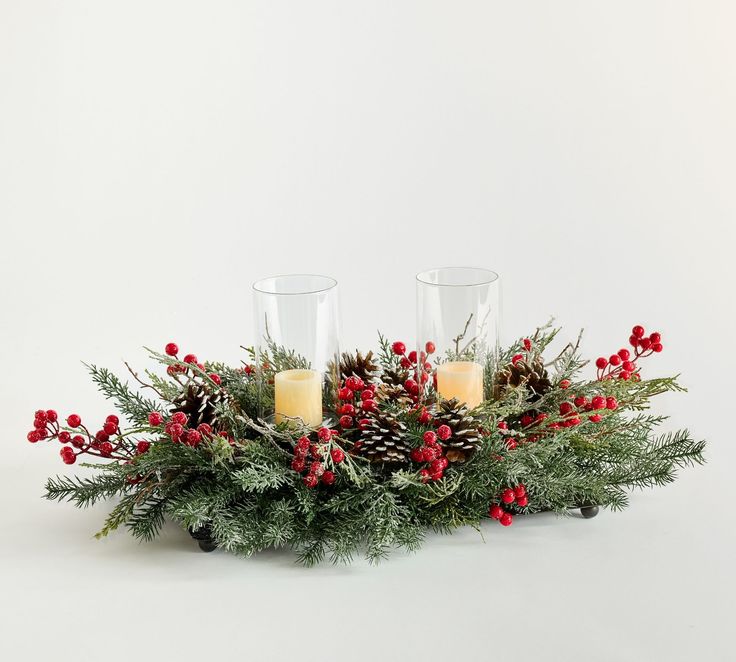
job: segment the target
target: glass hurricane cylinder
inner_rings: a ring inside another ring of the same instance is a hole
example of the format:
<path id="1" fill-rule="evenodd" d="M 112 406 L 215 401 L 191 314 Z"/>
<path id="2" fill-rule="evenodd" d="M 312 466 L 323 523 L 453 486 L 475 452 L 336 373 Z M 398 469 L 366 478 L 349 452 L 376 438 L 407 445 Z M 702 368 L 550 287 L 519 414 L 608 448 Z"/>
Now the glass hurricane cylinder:
<path id="1" fill-rule="evenodd" d="M 337 282 L 333 278 L 317 275 L 285 275 L 262 279 L 253 284 L 256 340 L 256 358 L 261 384 L 261 415 L 267 417 L 273 414 L 275 423 L 303 424 L 310 427 L 319 427 L 323 421 L 323 401 L 332 401 L 331 392 L 337 382 L 333 373 L 339 363 L 339 312 Z"/>
<path id="2" fill-rule="evenodd" d="M 490 387 L 490 375 L 493 371 L 498 353 L 500 318 L 500 283 L 498 274 L 486 269 L 459 267 L 431 269 L 417 275 L 417 354 L 426 356 L 431 365 L 424 366 L 424 361 L 419 362 L 419 379 L 428 383 L 423 392 L 425 396 L 446 399 L 456 398 L 471 409 L 480 405 Z M 431 372 L 433 379 L 428 379 Z"/>

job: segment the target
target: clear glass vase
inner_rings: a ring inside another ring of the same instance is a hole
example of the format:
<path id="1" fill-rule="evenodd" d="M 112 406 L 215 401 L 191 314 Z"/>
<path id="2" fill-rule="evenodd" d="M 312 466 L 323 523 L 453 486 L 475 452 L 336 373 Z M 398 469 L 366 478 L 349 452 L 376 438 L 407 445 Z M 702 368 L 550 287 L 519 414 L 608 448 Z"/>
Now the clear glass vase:
<path id="1" fill-rule="evenodd" d="M 323 423 L 324 406 L 334 400 L 333 391 L 337 382 L 335 372 L 339 363 L 339 306 L 337 281 L 330 277 L 318 275 L 284 275 L 262 279 L 253 284 L 256 340 L 256 360 L 261 387 L 260 409 L 262 418 L 273 416 L 274 422 L 317 427 Z"/>
<path id="2" fill-rule="evenodd" d="M 425 386 L 422 391 L 425 398 L 457 399 L 472 409 L 481 404 L 490 391 L 492 375 L 498 354 L 500 319 L 500 280 L 498 274 L 486 269 L 459 267 L 431 269 L 417 275 L 417 328 L 418 356 L 427 358 L 418 362 L 418 378 Z"/>

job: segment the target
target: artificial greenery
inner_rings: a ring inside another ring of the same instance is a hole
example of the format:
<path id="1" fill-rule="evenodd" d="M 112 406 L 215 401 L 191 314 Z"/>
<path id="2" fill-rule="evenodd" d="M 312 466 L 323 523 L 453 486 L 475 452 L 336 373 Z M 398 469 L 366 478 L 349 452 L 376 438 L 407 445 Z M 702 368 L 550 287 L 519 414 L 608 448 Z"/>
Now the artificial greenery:
<path id="1" fill-rule="evenodd" d="M 112 497 L 117 500 L 98 537 L 123 526 L 142 541 L 155 538 L 167 517 L 194 532 L 205 529 L 220 548 L 246 557 L 269 547 L 293 549 L 302 563 L 309 565 L 322 561 L 348 562 L 360 553 L 377 562 L 395 548 L 418 549 L 427 531 L 449 532 L 464 525 L 478 527 L 493 504 L 501 504 L 509 514 L 557 511 L 593 504 L 618 510 L 627 506 L 629 489 L 664 485 L 674 480 L 678 468 L 703 461 L 704 441 L 694 441 L 688 431 L 654 434 L 666 418 L 648 413 L 651 398 L 663 392 L 683 390 L 673 377 L 644 379 L 638 366 L 629 379 L 585 379 L 577 341 L 545 365 L 551 387 L 540 396 L 525 382 L 499 389 L 494 383 L 499 368 L 538 361 L 559 330 L 547 325 L 505 350 L 486 365 L 486 401 L 469 413 L 482 438 L 480 444 L 464 462 L 453 462 L 433 478 L 427 478 L 426 463 L 410 460 L 402 464 L 372 462 L 360 452 L 362 431 L 359 423 L 331 436 L 293 424 L 275 426 L 260 415 L 273 404 L 272 376 L 280 370 L 302 365 L 298 356 L 271 346 L 258 367 L 249 362 L 237 367 L 192 361 L 153 352 L 152 357 L 167 369 L 166 377 L 147 371 L 145 380 L 132 373 L 143 388 L 135 390 L 105 369 L 88 366 L 95 382 L 129 424 L 108 435 L 94 435 L 82 425 L 47 423 L 51 438 L 66 439 L 83 431 L 63 457 L 70 464 L 83 453 L 104 458 L 90 478 L 54 477 L 46 484 L 46 498 L 70 501 L 81 508 Z M 436 398 L 430 381 L 419 396 L 380 398 L 384 375 L 407 374 L 387 340 L 381 338 L 373 384 L 377 394 L 377 411 L 399 420 L 403 439 L 413 448 L 422 447 L 424 433 L 436 430 L 432 417 Z M 205 395 L 219 389 L 227 393 L 198 440 L 171 430 L 171 415 L 178 397 L 193 384 Z M 292 469 L 299 438 L 307 436 L 323 468 L 335 481 L 309 486 L 303 471 Z M 522 505 L 501 503 L 503 491 L 522 484 L 527 496 Z M 596 395 L 617 406 L 593 409 L 589 404 Z M 325 414 L 339 420 L 332 402 Z M 568 413 L 565 408 L 577 398 L 581 404 Z"/>

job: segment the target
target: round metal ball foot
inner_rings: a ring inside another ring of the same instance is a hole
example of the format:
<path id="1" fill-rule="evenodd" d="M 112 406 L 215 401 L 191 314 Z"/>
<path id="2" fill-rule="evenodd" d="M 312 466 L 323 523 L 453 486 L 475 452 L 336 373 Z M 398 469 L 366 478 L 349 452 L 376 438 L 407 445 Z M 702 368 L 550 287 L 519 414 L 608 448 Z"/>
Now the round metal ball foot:
<path id="1" fill-rule="evenodd" d="M 217 547 L 216 543 L 211 540 L 201 540 L 197 542 L 202 552 L 210 552 L 214 551 Z"/>
<path id="2" fill-rule="evenodd" d="M 595 506 L 585 506 L 580 508 L 581 515 L 585 518 L 588 519 L 595 517 L 599 512 L 599 507 L 594 505 Z"/>

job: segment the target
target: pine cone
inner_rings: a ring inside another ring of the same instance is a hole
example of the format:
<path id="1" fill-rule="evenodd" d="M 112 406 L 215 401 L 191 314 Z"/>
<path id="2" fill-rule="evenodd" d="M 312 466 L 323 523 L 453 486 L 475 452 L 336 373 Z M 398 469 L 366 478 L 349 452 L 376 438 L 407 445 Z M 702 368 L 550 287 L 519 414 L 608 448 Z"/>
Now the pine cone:
<path id="1" fill-rule="evenodd" d="M 403 463 L 408 462 L 410 450 L 404 437 L 406 426 L 394 416 L 386 412 L 377 412 L 371 416 L 370 421 L 362 430 L 357 452 L 375 463 Z"/>
<path id="2" fill-rule="evenodd" d="M 381 376 L 381 380 L 384 384 L 388 384 L 394 386 L 403 386 L 403 385 L 409 377 L 410 373 L 408 369 L 398 368 L 396 370 L 388 369 L 384 370 Z"/>
<path id="3" fill-rule="evenodd" d="M 364 358 L 358 350 L 355 355 L 347 353 L 343 353 L 340 363 L 340 371 L 342 379 L 352 376 L 357 376 L 366 384 L 372 383 L 379 369 L 377 365 L 372 361 L 373 352 L 369 351 Z"/>
<path id="4" fill-rule="evenodd" d="M 498 371 L 495 378 L 493 394 L 495 399 L 499 399 L 507 388 L 524 385 L 531 391 L 527 402 L 535 402 L 551 389 L 552 385 L 541 358 L 537 357 L 530 363 L 524 360 L 520 360 L 515 363 L 510 363 Z"/>
<path id="5" fill-rule="evenodd" d="M 375 399 L 380 403 L 384 403 L 397 406 L 403 409 L 411 407 L 414 402 L 404 387 L 391 384 L 382 383 L 375 391 Z"/>
<path id="6" fill-rule="evenodd" d="M 468 406 L 455 399 L 441 401 L 433 419 L 438 427 L 443 424 L 449 426 L 453 434 L 446 440 L 438 439 L 438 443 L 442 446 L 449 462 L 465 462 L 480 445 L 482 437 L 479 429 L 479 421 L 468 413 Z"/>
<path id="7" fill-rule="evenodd" d="M 214 431 L 218 431 L 220 426 L 217 411 L 218 405 L 227 402 L 227 394 L 221 389 L 202 383 L 192 383 L 173 401 L 174 407 L 173 412 L 184 412 L 188 417 L 187 427 L 195 428 L 204 423 L 210 425 Z"/>

